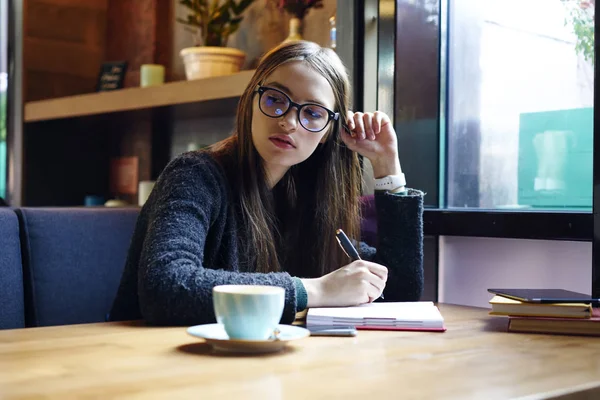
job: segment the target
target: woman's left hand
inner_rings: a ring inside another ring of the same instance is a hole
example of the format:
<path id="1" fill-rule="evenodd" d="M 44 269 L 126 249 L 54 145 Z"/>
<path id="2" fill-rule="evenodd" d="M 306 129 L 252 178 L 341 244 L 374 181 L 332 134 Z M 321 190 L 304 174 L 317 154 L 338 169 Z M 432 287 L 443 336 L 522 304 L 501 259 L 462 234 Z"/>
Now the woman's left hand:
<path id="1" fill-rule="evenodd" d="M 344 130 L 342 132 L 342 139 L 348 148 L 369 159 L 372 165 L 375 177 L 380 177 L 388 175 L 396 175 L 401 172 L 399 163 L 397 138 L 396 133 L 388 116 L 379 110 L 374 113 L 365 113 L 348 111 L 347 118 L 347 123 L 350 133 Z"/>

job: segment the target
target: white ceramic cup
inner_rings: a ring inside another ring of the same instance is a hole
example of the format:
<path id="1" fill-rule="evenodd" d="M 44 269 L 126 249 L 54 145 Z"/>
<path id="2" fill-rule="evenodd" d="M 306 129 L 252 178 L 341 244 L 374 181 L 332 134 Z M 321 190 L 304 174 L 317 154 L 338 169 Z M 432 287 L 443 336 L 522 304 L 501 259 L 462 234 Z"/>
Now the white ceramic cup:
<path id="1" fill-rule="evenodd" d="M 272 335 L 280 320 L 283 313 L 285 297 L 285 289 L 280 287 L 251 285 L 221 285 L 213 288 L 213 303 L 217 322 L 222 324 L 229 338 L 245 340 L 266 340 Z"/>

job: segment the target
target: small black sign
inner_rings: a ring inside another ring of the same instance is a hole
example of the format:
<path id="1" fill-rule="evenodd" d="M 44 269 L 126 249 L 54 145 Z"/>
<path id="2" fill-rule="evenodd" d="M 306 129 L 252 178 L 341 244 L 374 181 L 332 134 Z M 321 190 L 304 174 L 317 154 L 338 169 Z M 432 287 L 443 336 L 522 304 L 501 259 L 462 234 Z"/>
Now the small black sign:
<path id="1" fill-rule="evenodd" d="M 108 91 L 115 90 L 123 88 L 124 79 L 127 68 L 127 62 L 123 61 L 124 62 L 107 62 L 102 64 L 101 70 L 99 76 L 96 90 L 99 92 L 102 91 Z"/>

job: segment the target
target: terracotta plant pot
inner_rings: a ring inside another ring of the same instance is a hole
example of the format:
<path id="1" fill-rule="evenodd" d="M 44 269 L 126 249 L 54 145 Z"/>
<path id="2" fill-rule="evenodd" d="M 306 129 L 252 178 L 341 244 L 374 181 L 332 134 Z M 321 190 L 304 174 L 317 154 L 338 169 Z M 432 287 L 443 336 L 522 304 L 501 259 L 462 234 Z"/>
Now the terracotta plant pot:
<path id="1" fill-rule="evenodd" d="M 239 72 L 245 60 L 246 54 L 238 49 L 227 47 L 201 46 L 203 47 L 191 47 L 182 49 L 180 53 L 184 63 L 187 80 L 199 79 L 217 76 L 227 75 Z"/>

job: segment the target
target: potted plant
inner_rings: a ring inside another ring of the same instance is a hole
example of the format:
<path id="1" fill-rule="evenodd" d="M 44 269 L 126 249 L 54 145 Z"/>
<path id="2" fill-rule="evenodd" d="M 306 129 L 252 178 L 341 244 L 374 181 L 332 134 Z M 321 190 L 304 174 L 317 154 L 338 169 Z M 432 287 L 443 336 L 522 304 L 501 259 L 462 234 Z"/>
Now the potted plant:
<path id="1" fill-rule="evenodd" d="M 226 47 L 229 36 L 237 31 L 243 18 L 242 14 L 255 0 L 180 0 L 179 3 L 187 8 L 189 12 L 186 19 L 177 18 L 177 21 L 193 29 L 195 34 L 195 46 L 182 49 L 180 53 L 185 66 L 187 80 L 199 79 L 207 77 L 231 74 L 239 71 L 245 60 L 246 54 L 238 49 Z"/>

